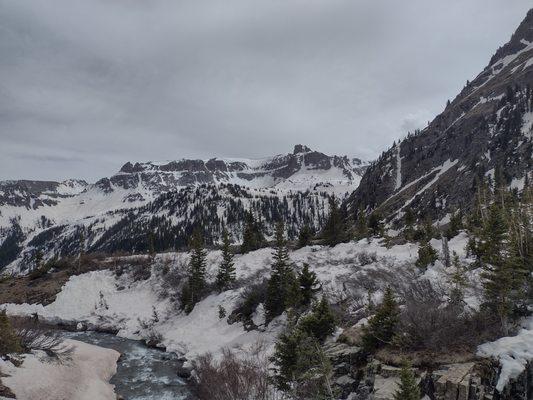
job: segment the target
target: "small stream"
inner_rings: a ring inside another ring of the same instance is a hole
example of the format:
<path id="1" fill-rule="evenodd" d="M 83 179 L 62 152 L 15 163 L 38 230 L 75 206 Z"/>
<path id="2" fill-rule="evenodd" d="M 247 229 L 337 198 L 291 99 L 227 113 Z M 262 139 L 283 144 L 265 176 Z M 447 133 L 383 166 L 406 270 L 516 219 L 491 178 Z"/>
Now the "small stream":
<path id="1" fill-rule="evenodd" d="M 86 331 L 88 332 L 64 332 L 64 337 L 107 348 L 114 349 L 122 354 L 118 361 L 117 372 L 111 380 L 111 384 L 115 385 L 115 393 L 126 400 L 176 400 L 189 399 L 190 393 L 185 382 L 176 375 L 176 367 L 181 364 L 176 355 L 145 346 L 142 342 L 118 337 L 111 334 Z"/>

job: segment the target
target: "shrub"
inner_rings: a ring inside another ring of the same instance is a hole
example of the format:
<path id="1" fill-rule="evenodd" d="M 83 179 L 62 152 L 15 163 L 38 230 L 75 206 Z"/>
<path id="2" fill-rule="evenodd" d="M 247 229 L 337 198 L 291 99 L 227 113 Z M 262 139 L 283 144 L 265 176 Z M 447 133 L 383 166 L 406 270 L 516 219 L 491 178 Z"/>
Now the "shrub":
<path id="1" fill-rule="evenodd" d="M 376 252 L 365 252 L 363 251 L 357 255 L 357 258 L 361 266 L 364 266 L 377 262 L 377 256 Z"/>
<path id="2" fill-rule="evenodd" d="M 19 340 L 22 350 L 26 352 L 33 350 L 41 350 L 45 352 L 50 356 L 60 359 L 65 360 L 69 358 L 72 351 L 70 347 L 65 345 L 59 331 L 45 324 L 40 323 L 36 315 L 30 318 L 16 317 L 12 319 L 13 328 Z"/>
<path id="3" fill-rule="evenodd" d="M 415 351 L 427 351 L 435 353 L 443 353 L 457 351 L 471 350 L 490 335 L 491 318 L 483 316 L 481 321 L 477 314 L 468 312 L 461 303 L 448 303 L 442 300 L 446 296 L 433 287 L 428 280 L 415 282 L 403 295 L 404 303 L 398 327 L 398 334 L 395 339 L 395 344 L 404 350 Z"/>
<path id="4" fill-rule="evenodd" d="M 270 384 L 269 373 L 269 363 L 261 347 L 259 345 L 242 357 L 238 357 L 236 353 L 228 349 L 224 349 L 220 361 L 216 361 L 213 356 L 209 353 L 199 357 L 193 362 L 193 367 L 196 373 L 196 380 L 193 384 L 193 390 L 199 400 L 247 400 L 251 399 L 264 400 L 276 400 L 281 398 Z"/>
<path id="5" fill-rule="evenodd" d="M 241 299 L 236 307 L 232 312 L 227 321 L 231 323 L 238 321 L 242 321 L 247 329 L 253 328 L 252 317 L 258 306 L 266 300 L 268 281 L 264 279 L 262 282 L 248 286 L 246 288 L 241 295 Z"/>

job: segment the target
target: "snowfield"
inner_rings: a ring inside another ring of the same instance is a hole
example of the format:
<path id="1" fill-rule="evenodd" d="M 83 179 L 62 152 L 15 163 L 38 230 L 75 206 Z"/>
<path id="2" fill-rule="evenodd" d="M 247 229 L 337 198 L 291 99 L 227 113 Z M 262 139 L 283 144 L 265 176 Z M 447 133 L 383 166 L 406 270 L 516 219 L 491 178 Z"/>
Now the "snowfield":
<path id="1" fill-rule="evenodd" d="M 156 337 L 165 348 L 190 360 L 206 352 L 217 354 L 225 347 L 245 350 L 261 342 L 268 351 L 272 350 L 275 340 L 284 327 L 286 316 L 281 316 L 265 326 L 261 306 L 253 317 L 258 329 L 247 332 L 240 321 L 228 325 L 227 316 L 219 319 L 219 306 L 223 306 L 228 316 L 233 311 L 247 287 L 268 277 L 270 272 L 271 249 L 262 249 L 243 255 L 237 255 L 234 259 L 239 288 L 210 295 L 197 304 L 189 315 L 181 312 L 165 293 L 165 276 L 160 273 L 162 265 L 169 265 L 171 270 L 186 268 L 188 260 L 187 253 L 166 253 L 157 255 L 152 265 L 152 273 L 149 279 L 135 282 L 129 273 L 118 276 L 111 270 L 95 271 L 71 277 L 53 303 L 47 306 L 36 304 L 7 304 L 2 306 L 10 315 L 30 315 L 37 312 L 41 319 L 55 323 L 64 322 L 72 324 L 80 323 L 85 327 L 117 330 L 119 336 L 134 339 Z M 306 262 L 322 282 L 324 291 L 333 303 L 353 299 L 353 308 L 361 307 L 360 300 L 367 298 L 368 292 L 364 287 L 365 278 L 377 286 L 371 296 L 378 301 L 389 279 L 408 282 L 413 279 L 427 279 L 439 287 L 446 287 L 450 273 L 439 260 L 422 274 L 413 265 L 417 257 L 418 245 L 412 243 L 388 248 L 377 240 L 369 241 L 363 240 L 338 245 L 333 248 L 322 246 L 311 246 L 290 252 L 290 257 L 298 269 Z M 502 363 L 502 372 L 498 388 L 504 387 L 508 380 L 519 375 L 528 360 L 533 359 L 533 321 L 515 337 L 505 338 L 479 347 L 479 355 L 499 359 Z M 471 287 L 465 292 L 465 299 L 470 307 L 477 309 L 480 303 L 480 285 L 479 270 L 469 270 L 466 275 Z M 464 232 L 449 241 L 450 252 L 455 251 L 466 265 L 471 261 L 466 256 L 465 248 L 468 238 Z M 207 258 L 208 279 L 213 282 L 221 255 L 221 251 L 209 251 Z M 433 239 L 432 246 L 441 252 L 441 242 Z"/>
<path id="2" fill-rule="evenodd" d="M 96 346 L 73 340 L 66 340 L 64 344 L 72 349 L 71 359 L 61 363 L 51 360 L 44 353 L 36 352 L 24 356 L 23 364 L 19 367 L 15 367 L 11 362 L 0 360 L 0 372 L 7 377 L 2 377 L 2 382 L 12 390 L 18 400 L 55 400 L 59 399 L 80 400 L 115 400 L 116 398 L 113 385 L 109 384 L 109 380 L 116 372 L 116 364 L 120 355 L 117 351 Z"/>

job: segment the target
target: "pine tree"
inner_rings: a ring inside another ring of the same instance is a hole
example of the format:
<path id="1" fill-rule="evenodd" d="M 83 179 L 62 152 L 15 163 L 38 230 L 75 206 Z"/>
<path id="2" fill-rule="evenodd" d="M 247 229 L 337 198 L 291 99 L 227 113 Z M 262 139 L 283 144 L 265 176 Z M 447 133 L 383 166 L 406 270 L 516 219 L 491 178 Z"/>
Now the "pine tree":
<path id="1" fill-rule="evenodd" d="M 17 335 L 10 322 L 5 310 L 0 310 L 0 356 L 12 353 L 18 353 L 22 351 L 20 340 Z"/>
<path id="2" fill-rule="evenodd" d="M 297 378 L 298 350 L 298 346 L 303 338 L 303 333 L 293 327 L 288 327 L 279 337 L 275 345 L 275 349 L 273 355 L 270 359 L 274 366 L 274 381 L 277 388 L 283 391 L 288 391 L 291 387 L 291 382 Z"/>
<path id="3" fill-rule="evenodd" d="M 507 240 L 508 228 L 502 207 L 496 202 L 490 206 L 488 216 L 481 233 L 481 242 L 482 259 L 485 263 L 496 264 L 501 264 L 506 240 Z"/>
<path id="4" fill-rule="evenodd" d="M 203 247 L 203 238 L 200 230 L 196 229 L 191 237 L 190 246 L 191 251 L 187 281 L 187 282 L 182 293 L 182 308 L 187 312 L 191 312 L 195 304 L 201 299 L 206 283 L 205 277 L 206 273 L 206 253 Z"/>
<path id="5" fill-rule="evenodd" d="M 433 265 L 438 258 L 437 252 L 433 248 L 429 242 L 425 242 L 421 244 L 418 250 L 418 258 L 415 263 L 416 266 L 421 269 L 426 269 L 429 265 Z"/>
<path id="6" fill-rule="evenodd" d="M 301 248 L 309 245 L 310 244 L 313 237 L 313 232 L 311 228 L 306 223 L 300 230 L 298 238 L 298 247 Z"/>
<path id="7" fill-rule="evenodd" d="M 362 207 L 360 207 L 357 213 L 356 223 L 355 230 L 355 238 L 356 240 L 360 240 L 367 237 L 368 235 L 368 230 L 365 212 L 364 211 Z"/>
<path id="8" fill-rule="evenodd" d="M 245 228 L 243 234 L 243 241 L 241 247 L 241 253 L 245 253 L 256 250 L 260 248 L 264 245 L 265 241 L 260 223 L 256 221 L 252 213 L 253 212 L 247 212 L 246 217 Z"/>
<path id="9" fill-rule="evenodd" d="M 231 245 L 228 232 L 224 230 L 222 238 L 222 260 L 220 265 L 218 271 L 216 279 L 216 285 L 219 291 L 223 291 L 227 289 L 235 280 L 235 269 L 233 261 L 233 254 L 231 251 L 230 245 Z"/>
<path id="10" fill-rule="evenodd" d="M 411 208 L 410 207 L 406 207 L 404 217 L 404 225 L 405 223 L 404 234 L 406 238 L 406 239 L 410 241 L 414 239 L 414 225 L 416 221 L 416 218 Z"/>
<path id="11" fill-rule="evenodd" d="M 300 302 L 300 290 L 298 280 L 292 268 L 288 252 L 286 240 L 284 234 L 284 227 L 282 222 L 277 224 L 275 236 L 275 244 L 273 252 L 273 263 L 271 269 L 271 276 L 268 283 L 266 300 L 265 305 L 267 320 L 270 320 L 277 316 L 282 314 L 286 309 L 296 305 Z"/>
<path id="12" fill-rule="evenodd" d="M 335 330 L 335 318 L 328 302 L 324 295 L 321 300 L 315 303 L 311 313 L 303 317 L 298 324 L 298 328 L 317 339 L 321 343 L 329 336 L 333 334 Z"/>
<path id="13" fill-rule="evenodd" d="M 382 236 L 384 228 L 383 227 L 382 216 L 378 211 L 374 211 L 369 215 L 368 220 L 367 227 L 368 225 L 368 232 L 370 236 Z"/>
<path id="14" fill-rule="evenodd" d="M 450 239 L 458 235 L 460 229 L 462 229 L 462 214 L 460 210 L 458 212 L 454 212 L 451 216 L 449 225 L 446 231 L 446 236 L 449 240 Z"/>
<path id="15" fill-rule="evenodd" d="M 287 328 L 285 332 L 281 334 L 276 343 L 274 353 L 270 360 L 274 366 L 273 370 L 274 374 L 274 383 L 277 388 L 283 391 L 292 393 L 297 398 L 332 399 L 332 392 L 329 377 L 331 373 L 331 365 L 324 353 L 320 344 L 316 338 L 297 328 L 292 325 Z"/>
<path id="16" fill-rule="evenodd" d="M 453 272 L 449 276 L 449 283 L 451 287 L 450 296 L 450 302 L 453 304 L 462 304 L 464 300 L 464 290 L 467 285 L 467 281 L 465 275 L 465 271 L 464 267 L 461 263 L 459 257 L 456 252 L 453 252 L 452 261 L 453 268 Z"/>
<path id="17" fill-rule="evenodd" d="M 368 324 L 363 327 L 363 338 L 362 336 L 363 347 L 369 351 L 373 351 L 377 348 L 389 343 L 392 339 L 396 331 L 396 327 L 399 320 L 399 308 L 394 296 L 392 289 L 389 286 L 385 291 L 382 302 L 377 306 L 375 314 L 369 319 Z"/>
<path id="18" fill-rule="evenodd" d="M 323 230 L 322 235 L 326 244 L 332 247 L 346 240 L 346 233 L 345 226 L 339 207 L 338 207 L 336 198 L 333 195 L 329 200 L 329 215 Z"/>
<path id="19" fill-rule="evenodd" d="M 394 395 L 394 400 L 420 400 L 421 396 L 419 387 L 416 381 L 415 375 L 408 364 L 404 364 L 400 372 L 400 381 L 398 385 L 398 389 Z"/>
<path id="20" fill-rule="evenodd" d="M 302 305 L 309 305 L 315 293 L 320 290 L 320 285 L 316 275 L 313 271 L 310 271 L 308 263 L 304 263 L 302 270 L 298 276 L 301 293 L 302 301 Z"/>
<path id="21" fill-rule="evenodd" d="M 511 220 L 514 212 L 507 206 L 504 194 L 500 194 L 501 202 L 497 200 L 490 206 L 488 216 L 481 233 L 480 243 L 479 247 L 484 270 L 482 274 L 485 296 L 485 306 L 499 317 L 503 335 L 508 335 L 510 328 L 510 320 L 517 306 L 519 307 L 523 300 L 527 296 L 526 292 L 528 269 L 524 265 L 520 247 L 513 232 Z"/>

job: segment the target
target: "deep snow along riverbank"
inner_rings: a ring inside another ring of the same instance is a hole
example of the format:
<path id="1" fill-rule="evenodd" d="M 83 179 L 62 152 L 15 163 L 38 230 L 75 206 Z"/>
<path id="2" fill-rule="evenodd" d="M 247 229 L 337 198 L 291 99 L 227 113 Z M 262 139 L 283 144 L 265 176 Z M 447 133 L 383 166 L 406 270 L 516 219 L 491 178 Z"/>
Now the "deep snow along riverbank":
<path id="1" fill-rule="evenodd" d="M 149 348 L 139 341 L 122 338 L 111 334 L 87 331 L 85 332 L 65 332 L 63 337 L 118 351 L 121 355 L 117 363 L 117 369 L 115 374 L 109 382 L 115 386 L 115 393 L 121 398 L 132 400 L 171 400 L 190 399 L 190 393 L 184 381 L 177 376 L 177 367 L 182 364 L 174 353 L 167 353 L 158 349 Z"/>

